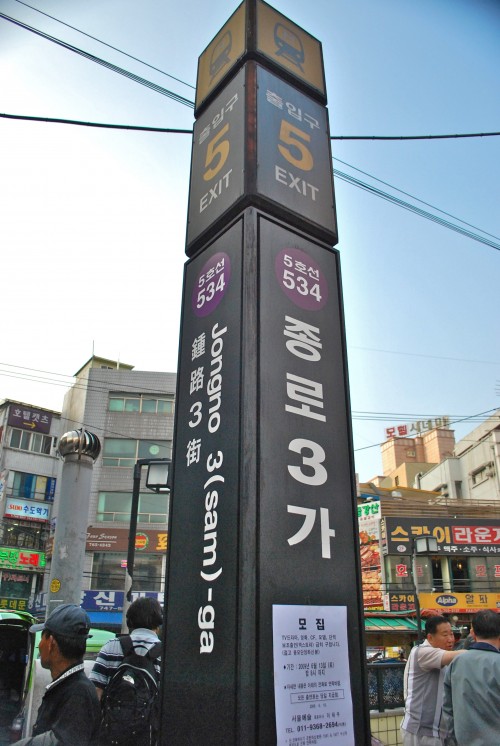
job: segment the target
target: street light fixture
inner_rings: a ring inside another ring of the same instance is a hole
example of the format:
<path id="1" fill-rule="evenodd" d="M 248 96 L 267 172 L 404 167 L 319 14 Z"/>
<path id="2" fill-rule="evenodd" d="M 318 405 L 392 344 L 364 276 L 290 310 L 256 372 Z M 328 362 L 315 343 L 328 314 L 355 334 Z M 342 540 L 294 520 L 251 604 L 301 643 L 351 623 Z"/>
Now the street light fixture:
<path id="1" fill-rule="evenodd" d="M 131 603 L 135 552 L 139 498 L 142 467 L 149 466 L 146 481 L 146 488 L 156 492 L 170 492 L 170 475 L 171 459 L 162 459 L 138 459 L 134 467 L 131 512 L 128 543 L 127 562 L 122 617 L 121 633 L 127 633 L 126 614 Z"/>
<path id="2" fill-rule="evenodd" d="M 435 554 L 438 550 L 437 538 L 431 536 L 413 537 L 412 552 L 412 576 L 415 598 L 415 607 L 417 626 L 418 638 L 419 644 L 423 639 L 421 627 L 421 614 L 418 584 L 418 577 L 416 561 L 417 555 L 424 555 Z"/>

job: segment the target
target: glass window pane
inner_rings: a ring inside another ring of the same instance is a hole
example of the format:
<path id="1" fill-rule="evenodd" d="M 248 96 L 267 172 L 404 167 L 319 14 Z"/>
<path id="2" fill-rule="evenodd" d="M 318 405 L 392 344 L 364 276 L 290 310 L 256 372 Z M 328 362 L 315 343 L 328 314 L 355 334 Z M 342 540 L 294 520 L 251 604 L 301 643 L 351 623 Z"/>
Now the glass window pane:
<path id="1" fill-rule="evenodd" d="M 47 477 L 43 476 L 37 476 L 35 484 L 35 491 L 36 497 L 41 498 L 45 498 L 45 495 L 47 487 Z"/>
<path id="2" fill-rule="evenodd" d="M 111 466 L 115 467 L 119 466 L 119 459 L 106 457 L 103 457 L 102 462 L 103 462 L 103 466 Z"/>
<path id="3" fill-rule="evenodd" d="M 43 436 L 38 433 L 33 433 L 32 437 L 31 450 L 38 453 L 41 452 L 42 448 L 42 437 Z"/>
<path id="4" fill-rule="evenodd" d="M 52 440 L 50 436 L 43 436 L 42 443 L 42 453 L 49 455 L 50 455 L 51 446 L 52 444 Z"/>
<path id="5" fill-rule="evenodd" d="M 125 399 L 125 411 L 128 412 L 139 412 L 140 406 L 140 400 L 138 399 Z"/>
<path id="6" fill-rule="evenodd" d="M 121 562 L 126 560 L 126 553 L 104 552 L 96 552 L 94 555 L 91 582 L 91 589 L 98 589 L 122 590 L 124 585 L 125 569 L 121 567 Z"/>
<path id="7" fill-rule="evenodd" d="M 141 513 L 167 514 L 167 503 L 168 497 L 167 493 L 152 493 L 141 493 L 139 500 L 139 509 Z"/>
<path id="8" fill-rule="evenodd" d="M 21 435 L 21 431 L 19 430 L 12 430 L 11 433 L 10 446 L 13 448 L 20 448 Z"/>
<path id="9" fill-rule="evenodd" d="M 104 441 L 103 456 L 110 456 L 130 458 L 135 458 L 137 440 L 117 438 L 106 438 Z"/>
<path id="10" fill-rule="evenodd" d="M 100 492 L 98 500 L 98 508 L 100 512 L 127 512 L 130 516 L 132 497 L 132 493 L 122 492 Z"/>
<path id="11" fill-rule="evenodd" d="M 156 409 L 157 401 L 154 399 L 143 399 L 142 402 L 142 412 L 145 413 L 156 413 Z"/>
<path id="12" fill-rule="evenodd" d="M 23 432 L 22 431 L 20 448 L 24 450 L 29 450 L 30 448 L 30 441 L 31 437 L 29 432 Z"/>
<path id="13" fill-rule="evenodd" d="M 164 458 L 169 457 L 169 450 L 167 441 L 151 441 L 141 440 L 139 443 L 139 458 Z"/>
<path id="14" fill-rule="evenodd" d="M 109 411 L 115 411 L 119 412 L 124 411 L 124 399 L 122 398 L 110 398 L 109 403 Z"/>
<path id="15" fill-rule="evenodd" d="M 158 399 L 158 412 L 161 413 L 172 413 L 173 411 L 173 401 L 160 399 L 159 401 Z"/>

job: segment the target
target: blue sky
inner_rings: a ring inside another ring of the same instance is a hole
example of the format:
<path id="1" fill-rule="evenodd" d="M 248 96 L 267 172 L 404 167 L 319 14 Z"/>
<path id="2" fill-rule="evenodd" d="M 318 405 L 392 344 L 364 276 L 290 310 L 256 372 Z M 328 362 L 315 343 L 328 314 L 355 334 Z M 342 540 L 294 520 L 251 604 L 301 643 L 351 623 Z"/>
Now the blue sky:
<path id="1" fill-rule="evenodd" d="M 152 370 L 176 369 L 190 160 L 190 136 L 103 130 L 0 119 L 0 244 L 2 248 L 2 354 L 0 358 L 0 398 L 13 398 L 58 409 L 71 376 L 93 352 Z M 420 217 L 337 179 L 336 192 L 357 470 L 364 481 L 381 472 L 380 444 L 386 425 L 436 416 L 468 417 L 497 408 L 500 371 L 498 295 L 500 252 Z M 500 5 L 492 0 L 318 0 L 309 3 L 290 0 L 271 4 L 323 42 L 331 135 L 416 135 L 500 131 Z M 0 109 L 1 113 L 192 129 L 193 110 L 0 19 Z M 409 202 L 414 201 L 352 168 L 360 169 L 486 232 L 500 237 L 499 183 L 500 137 L 430 141 L 333 141 L 334 167 Z M 29 4 L 194 86 L 198 57 L 237 6 L 226 0 L 172 2 L 117 0 L 33 0 Z M 0 0 L 0 11 L 101 57 L 193 100 L 195 91 L 12 0 Z M 473 420 L 455 425 L 460 438 L 475 426 Z"/>

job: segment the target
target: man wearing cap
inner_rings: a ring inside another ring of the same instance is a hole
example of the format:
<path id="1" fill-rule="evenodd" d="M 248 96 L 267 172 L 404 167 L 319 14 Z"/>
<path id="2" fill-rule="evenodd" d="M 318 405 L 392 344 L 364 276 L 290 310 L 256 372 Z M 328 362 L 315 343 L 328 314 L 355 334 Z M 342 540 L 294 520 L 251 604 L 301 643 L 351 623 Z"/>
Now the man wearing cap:
<path id="1" fill-rule="evenodd" d="M 39 647 L 39 651 L 42 667 L 50 670 L 53 680 L 47 687 L 38 712 L 31 736 L 18 742 L 18 746 L 81 746 L 90 746 L 96 742 L 100 716 L 100 706 L 94 686 L 84 673 L 83 657 L 86 649 L 86 641 L 89 636 L 90 620 L 85 611 L 78 606 L 71 604 L 63 604 L 55 609 L 43 624 L 32 625 L 30 632 L 42 631 Z"/>

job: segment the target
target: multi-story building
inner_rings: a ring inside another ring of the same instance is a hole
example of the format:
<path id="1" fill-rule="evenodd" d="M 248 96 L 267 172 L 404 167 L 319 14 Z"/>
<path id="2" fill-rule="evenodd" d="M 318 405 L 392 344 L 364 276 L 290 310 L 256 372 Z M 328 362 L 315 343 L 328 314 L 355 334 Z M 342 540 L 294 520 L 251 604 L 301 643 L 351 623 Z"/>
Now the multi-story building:
<path id="1" fill-rule="evenodd" d="M 380 517 L 380 560 L 378 568 L 367 565 L 379 556 L 371 545 L 362 549 L 362 560 L 372 584 L 370 597 L 387 611 L 400 613 L 415 610 L 415 588 L 419 596 L 422 613 L 449 613 L 454 623 L 466 625 L 474 612 L 482 608 L 500 609 L 500 409 L 495 414 L 457 443 L 451 453 L 445 453 L 440 462 L 432 465 L 429 458 L 416 451 L 414 438 L 394 437 L 382 446 L 385 460 L 384 478 L 360 485 L 361 504 L 368 517 L 373 510 L 373 500 L 378 504 L 377 513 Z M 437 550 L 418 555 L 416 539 L 430 536 L 437 541 Z M 394 474 L 407 475 L 421 464 L 426 468 L 414 474 L 414 486 L 395 484 Z M 421 438 L 435 442 L 435 461 L 439 452 L 440 430 L 432 430 Z M 441 444 L 451 443 L 450 431 L 444 429 Z M 372 592 L 375 586 L 379 591 L 378 597 Z"/>
<path id="2" fill-rule="evenodd" d="M 46 559 L 45 550 L 57 487 L 60 463 L 57 457 L 57 443 L 60 432 L 60 413 L 25 403 L 5 399 L 0 405 L 0 609 L 26 610 L 29 606 L 29 601 L 43 587 Z"/>
<path id="3" fill-rule="evenodd" d="M 103 450 L 94 464 L 88 510 L 87 539 L 83 583 L 84 596 L 83 603 L 94 624 L 115 625 L 121 623 L 119 610 L 123 599 L 132 497 L 134 467 L 138 459 L 170 458 L 172 450 L 176 377 L 174 373 L 135 371 L 131 365 L 93 356 L 75 373 L 76 381 L 65 397 L 61 417 L 61 434 L 83 428 L 97 435 Z M 140 488 L 133 591 L 163 593 L 167 543 L 168 494 L 148 491 L 142 479 Z M 57 502 L 54 511 L 57 517 Z"/>

